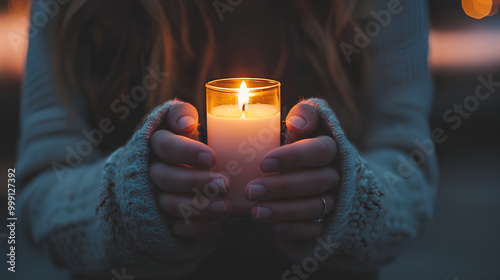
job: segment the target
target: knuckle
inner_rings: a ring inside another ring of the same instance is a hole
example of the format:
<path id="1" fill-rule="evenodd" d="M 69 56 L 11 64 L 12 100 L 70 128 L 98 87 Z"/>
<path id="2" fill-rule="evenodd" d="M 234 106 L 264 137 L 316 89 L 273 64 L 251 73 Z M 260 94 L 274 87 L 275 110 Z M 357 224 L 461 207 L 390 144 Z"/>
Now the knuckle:
<path id="1" fill-rule="evenodd" d="M 160 207 L 165 211 L 167 211 L 166 207 L 167 205 L 167 194 L 164 192 L 160 192 L 157 196 L 157 200 Z"/>
<path id="2" fill-rule="evenodd" d="M 168 119 L 171 124 L 175 123 L 180 116 L 183 115 L 187 115 L 191 116 L 196 119 L 198 118 L 198 114 L 196 109 L 192 104 L 183 102 L 183 103 L 174 104 L 170 110 L 168 114 Z"/>
<path id="3" fill-rule="evenodd" d="M 304 111 L 305 115 L 313 117 L 317 115 L 317 113 L 316 109 L 312 106 L 308 104 L 298 104 L 300 105 L 302 110 Z"/>
<path id="4" fill-rule="evenodd" d="M 166 133 L 166 135 L 163 135 L 163 136 L 160 143 L 160 150 L 163 155 L 167 155 L 168 152 L 173 144 L 174 135 L 170 133 Z"/>
<path id="5" fill-rule="evenodd" d="M 286 204 L 279 208 L 279 216 L 288 219 L 292 218 L 298 219 L 302 219 L 303 217 L 302 216 L 309 211 L 307 208 L 299 207 L 294 207 L 299 205 L 291 204 Z"/>
<path id="6" fill-rule="evenodd" d="M 210 183 L 210 178 L 207 178 L 203 172 L 196 172 L 196 171 L 192 173 L 194 174 L 190 174 L 186 176 L 186 183 L 190 189 L 194 189 L 194 188 L 198 189 L 203 190 L 203 187 Z"/>
<path id="7" fill-rule="evenodd" d="M 277 191 L 277 195 L 279 195 L 279 197 L 292 197 L 296 195 L 297 195 L 298 190 L 295 189 L 297 188 L 289 187 L 294 183 L 293 180 L 291 180 L 290 176 L 289 176 L 284 175 L 278 182 L 276 187 Z"/>
<path id="8" fill-rule="evenodd" d="M 340 175 L 338 171 L 334 168 L 332 168 L 331 175 L 332 173 L 331 177 L 332 175 L 332 181 L 333 185 L 338 185 L 340 181 Z"/>
<path id="9" fill-rule="evenodd" d="M 318 152 L 320 153 L 321 163 L 323 165 L 330 163 L 333 159 L 335 154 L 335 149 L 336 149 L 335 145 L 335 141 L 331 137 L 327 136 L 321 136 L 319 141 L 318 142 Z"/>
<path id="10" fill-rule="evenodd" d="M 331 167 L 327 167 L 322 169 L 320 173 L 316 178 L 318 178 L 318 183 L 322 183 L 327 185 L 328 186 L 332 187 L 332 186 L 337 184 L 338 182 L 339 174 L 337 170 L 335 168 Z"/>
<path id="11" fill-rule="evenodd" d="M 272 209 L 273 217 L 279 219 L 284 218 L 288 218 L 293 217 L 294 212 L 293 209 L 290 208 L 287 203 L 283 203 L 279 202 L 277 203 L 273 203 L 269 205 L 266 205 L 264 204 L 265 207 L 268 207 Z"/>
<path id="12" fill-rule="evenodd" d="M 168 154 L 169 149 L 170 151 L 170 147 L 172 144 L 172 139 L 173 134 L 170 133 L 166 130 L 159 130 L 153 134 L 152 139 L 152 146 L 155 153 L 158 156 L 162 159 L 165 160 L 165 158 Z"/>
<path id="13" fill-rule="evenodd" d="M 304 211 L 301 212 L 301 214 L 302 218 L 307 219 L 312 219 L 319 216 L 323 211 L 323 203 L 319 196 L 314 196 L 309 199 L 305 200 L 303 206 Z"/>
<path id="14" fill-rule="evenodd" d="M 194 109 L 195 111 L 195 107 L 189 103 L 185 102 L 181 103 L 177 104 L 177 105 L 176 109 L 180 111 L 187 112 L 188 112 Z"/>
<path id="15" fill-rule="evenodd" d="M 300 115 L 304 115 L 304 113 L 311 113 L 315 112 L 315 108 L 308 104 L 302 103 L 301 104 L 297 104 L 292 108 L 295 114 L 296 113 L 303 113 Z"/>
<path id="16" fill-rule="evenodd" d="M 150 145 L 155 153 L 156 151 L 156 149 L 159 145 L 161 141 L 162 137 L 162 130 L 156 130 L 152 135 L 150 139 Z"/>
<path id="17" fill-rule="evenodd" d="M 322 200 L 319 196 L 317 199 L 310 201 L 310 209 L 312 209 L 313 217 L 318 217 L 323 213 L 324 209 L 324 205 Z"/>
<path id="18" fill-rule="evenodd" d="M 160 168 L 160 164 L 157 162 L 153 162 L 155 163 L 150 164 L 149 171 L 149 178 L 151 182 L 153 182 L 154 185 L 158 184 L 160 174 L 159 170 Z"/>
<path id="19" fill-rule="evenodd" d="M 164 203 L 164 210 L 168 213 L 172 215 L 177 215 L 178 212 L 179 214 L 178 203 L 175 203 L 175 201 L 172 196 L 173 195 L 165 194 Z"/>
<path id="20" fill-rule="evenodd" d="M 172 105 L 168 113 L 168 117 L 169 121 L 175 121 L 175 119 L 176 115 L 180 114 L 182 111 L 186 109 L 186 103 L 179 103 Z"/>
<path id="21" fill-rule="evenodd" d="M 279 207 L 276 212 L 279 216 L 284 218 L 288 218 L 296 216 L 296 210 L 286 205 L 282 206 L 284 207 Z"/>

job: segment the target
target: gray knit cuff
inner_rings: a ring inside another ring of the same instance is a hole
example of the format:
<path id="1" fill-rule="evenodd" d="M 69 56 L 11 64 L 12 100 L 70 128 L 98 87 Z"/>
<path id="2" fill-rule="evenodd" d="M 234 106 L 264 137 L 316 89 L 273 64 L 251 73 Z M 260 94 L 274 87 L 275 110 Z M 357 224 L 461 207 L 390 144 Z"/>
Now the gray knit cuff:
<path id="1" fill-rule="evenodd" d="M 335 197 L 335 206 L 333 212 L 326 216 L 324 220 L 326 228 L 324 234 L 319 239 L 308 242 L 292 242 L 282 241 L 281 244 L 286 254 L 297 263 L 302 263 L 306 258 L 315 256 L 315 251 L 319 245 L 318 240 L 322 240 L 338 244 L 330 254 L 330 258 L 319 265 L 327 265 L 331 268 L 336 267 L 345 268 L 354 267 L 371 262 L 372 255 L 378 245 L 379 237 L 383 235 L 385 217 L 388 210 L 384 208 L 383 201 L 384 196 L 380 183 L 373 172 L 368 168 L 365 161 L 361 156 L 359 152 L 347 138 L 335 114 L 324 99 L 312 98 L 301 101 L 300 103 L 310 105 L 316 109 L 320 117 L 322 123 L 336 142 L 338 147 L 338 153 L 334 164 L 340 175 L 339 189 Z"/>
<path id="2" fill-rule="evenodd" d="M 148 143 L 151 136 L 160 126 L 172 105 L 183 102 L 176 100 L 172 100 L 154 109 L 144 121 L 143 125 L 137 130 L 127 144 L 113 153 L 108 159 L 105 166 L 103 180 L 100 186 L 100 197 L 102 201 L 96 210 L 98 214 L 98 226 L 105 236 L 106 251 L 112 262 L 122 265 L 134 264 L 152 260 L 172 264 L 176 266 L 187 266 L 186 270 L 191 269 L 199 259 L 208 254 L 214 246 L 213 244 L 182 240 L 173 235 L 171 231 L 169 218 L 160 210 L 156 200 L 156 187 L 150 182 L 148 174 L 150 154 Z"/>

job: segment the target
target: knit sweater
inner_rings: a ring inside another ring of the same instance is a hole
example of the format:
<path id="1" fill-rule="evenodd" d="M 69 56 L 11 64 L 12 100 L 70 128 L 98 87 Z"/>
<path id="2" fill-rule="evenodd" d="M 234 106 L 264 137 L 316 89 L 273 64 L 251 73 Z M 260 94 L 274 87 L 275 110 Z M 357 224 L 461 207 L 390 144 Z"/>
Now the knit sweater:
<path id="1" fill-rule="evenodd" d="M 181 101 L 173 100 L 160 105 L 147 116 L 128 142 L 108 156 L 102 154 L 97 147 L 99 141 L 113 125 L 105 122 L 99 130 L 89 125 L 81 108 L 76 105 L 71 112 L 56 95 L 50 68 L 47 28 L 43 28 L 30 41 L 21 108 L 21 136 L 17 169 L 21 184 L 24 188 L 21 199 L 21 214 L 24 228 L 34 245 L 49 253 L 53 261 L 77 273 L 94 274 L 110 279 L 113 275 L 108 271 L 127 267 L 127 274 L 148 277 L 175 277 L 186 275 L 200 267 L 210 266 L 211 258 L 224 241 L 224 237 L 198 241 L 182 239 L 173 235 L 170 228 L 171 218 L 160 211 L 155 198 L 155 188 L 147 176 L 150 154 L 148 143 L 150 137 L 160 126 L 172 105 Z M 338 154 L 334 164 L 340 174 L 340 183 L 333 212 L 324 218 L 326 229 L 318 239 L 300 242 L 275 238 L 269 250 L 286 259 L 301 265 L 313 258 L 320 247 L 322 254 L 328 252 L 328 259 L 317 262 L 321 270 L 332 275 L 341 270 L 364 270 L 371 271 L 395 257 L 407 243 L 421 231 L 432 215 L 437 175 L 436 161 L 427 120 L 432 100 L 432 88 L 426 62 L 428 28 L 425 1 L 400 1 L 404 11 L 392 18 L 391 25 L 371 39 L 370 45 L 364 50 L 370 53 L 372 60 L 365 70 L 368 74 L 362 89 L 370 121 L 364 137 L 357 142 L 357 147 L 347 138 L 334 110 L 323 99 L 313 98 L 300 101 L 314 107 L 320 115 L 321 123 L 338 145 Z M 383 6 L 363 5 L 356 12 L 360 27 L 373 20 L 371 11 L 387 7 Z M 259 242 L 259 235 L 247 235 L 245 242 Z M 243 244 L 229 244 L 236 256 Z M 76 96 L 72 96 L 69 102 L 73 105 L 82 101 Z M 231 230 L 226 230 L 225 237 L 231 236 Z M 325 242 L 335 246 L 324 246 Z"/>

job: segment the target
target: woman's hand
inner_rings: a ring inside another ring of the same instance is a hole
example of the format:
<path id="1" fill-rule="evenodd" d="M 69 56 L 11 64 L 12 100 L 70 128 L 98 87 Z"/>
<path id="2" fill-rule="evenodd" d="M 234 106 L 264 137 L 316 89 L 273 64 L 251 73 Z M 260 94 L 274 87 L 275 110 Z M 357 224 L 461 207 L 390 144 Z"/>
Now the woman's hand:
<path id="1" fill-rule="evenodd" d="M 273 222 L 273 229 L 278 236 L 293 239 L 310 239 L 320 236 L 324 229 L 324 222 L 314 222 L 323 215 L 325 205 L 321 197 L 326 200 L 326 214 L 330 213 L 334 206 L 334 199 L 332 193 L 336 188 L 339 182 L 339 174 L 331 165 L 337 153 L 337 146 L 332 137 L 325 136 L 319 124 L 319 115 L 312 106 L 305 104 L 297 104 L 288 114 L 286 124 L 288 129 L 292 134 L 292 143 L 277 148 L 265 155 L 261 163 L 261 169 L 266 173 L 279 171 L 281 173 L 253 180 L 246 186 L 245 193 L 247 199 L 258 202 L 251 208 L 251 215 L 255 220 Z"/>
<path id="2" fill-rule="evenodd" d="M 167 214 L 178 218 L 173 221 L 172 227 L 173 233 L 181 237 L 196 237 L 208 235 L 218 230 L 224 218 L 230 214 L 232 209 L 232 202 L 224 196 L 229 190 L 229 180 L 222 175 L 207 170 L 215 164 L 215 153 L 211 148 L 200 142 L 187 137 L 196 132 L 198 121 L 198 114 L 195 108 L 187 103 L 173 105 L 166 118 L 166 124 L 169 130 L 161 129 L 153 133 L 149 144 L 152 155 L 149 170 L 149 178 L 158 189 L 157 199 L 160 206 Z"/>

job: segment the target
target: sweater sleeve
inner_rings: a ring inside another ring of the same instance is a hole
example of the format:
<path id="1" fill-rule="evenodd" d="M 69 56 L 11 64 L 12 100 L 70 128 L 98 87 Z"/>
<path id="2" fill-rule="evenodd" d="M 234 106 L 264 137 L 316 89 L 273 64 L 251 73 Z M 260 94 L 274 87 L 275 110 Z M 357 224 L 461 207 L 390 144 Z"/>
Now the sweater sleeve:
<path id="1" fill-rule="evenodd" d="M 72 95 L 68 104 L 64 104 L 56 94 L 49 59 L 48 27 L 44 27 L 30 39 L 21 106 L 21 136 L 18 148 L 18 160 L 16 164 L 18 184 L 22 189 L 19 212 L 24 231 L 33 245 L 51 256 L 54 262 L 75 272 L 107 272 L 111 269 L 146 262 L 160 263 L 165 276 L 178 276 L 192 269 L 215 245 L 210 241 L 190 241 L 178 239 L 170 231 L 169 219 L 160 211 L 155 198 L 155 188 L 148 178 L 149 152 L 148 144 L 151 134 L 159 128 L 171 105 L 181 101 L 169 101 L 152 111 L 126 145 L 107 155 L 102 154 L 97 146 L 115 126 L 109 119 L 103 119 L 98 127 L 92 127 L 86 123 L 80 100 Z M 32 13 L 40 9 L 35 0 Z"/>
<path id="2" fill-rule="evenodd" d="M 172 100 L 157 108 L 146 118 L 145 122 L 135 133 L 125 146 L 118 149 L 108 157 L 96 158 L 90 162 L 83 161 L 78 165 L 71 167 L 66 157 L 72 153 L 63 148 L 71 148 L 73 142 L 75 151 L 90 141 L 74 137 L 72 144 L 67 137 L 53 136 L 46 140 L 31 139 L 32 143 L 22 152 L 17 166 L 24 188 L 21 204 L 22 219 L 25 227 L 34 245 L 47 251 L 55 262 L 76 272 L 88 273 L 101 271 L 112 267 L 139 264 L 146 262 L 161 262 L 166 275 L 179 275 L 192 270 L 196 264 L 215 247 L 215 243 L 208 240 L 191 241 L 178 238 L 171 233 L 169 219 L 160 210 L 157 204 L 155 188 L 148 178 L 149 152 L 148 141 L 153 132 L 158 129 L 170 107 L 180 101 Z M 32 160 L 32 154 L 36 148 L 43 158 Z M 36 166 L 41 172 L 30 171 Z M 59 165 L 54 168 L 56 161 Z"/>
<path id="3" fill-rule="evenodd" d="M 366 109 L 368 127 L 357 147 L 348 140 L 334 112 L 323 99 L 312 99 L 301 101 L 316 108 L 323 122 L 337 143 L 339 152 L 335 163 L 341 176 L 341 180 L 334 210 L 325 220 L 326 230 L 319 239 L 305 243 L 280 241 L 285 253 L 297 263 L 302 263 L 306 258 L 315 256 L 315 250 L 325 243 L 336 244 L 328 247 L 330 258 L 320 264 L 326 268 L 357 269 L 372 269 L 393 259 L 423 228 L 432 217 L 437 180 L 437 163 L 431 138 L 428 117 L 432 102 L 432 88 L 427 62 L 427 46 L 428 26 L 425 1 L 401 1 L 402 12 L 393 16 L 390 24 L 371 43 L 365 50 L 372 58 L 365 70 L 368 76 L 363 86 Z M 384 7 L 376 7 L 367 2 L 364 9 L 378 11 Z M 368 21 L 360 21 L 361 27 Z M 366 12 L 364 16 L 368 17 L 371 13 Z"/>

